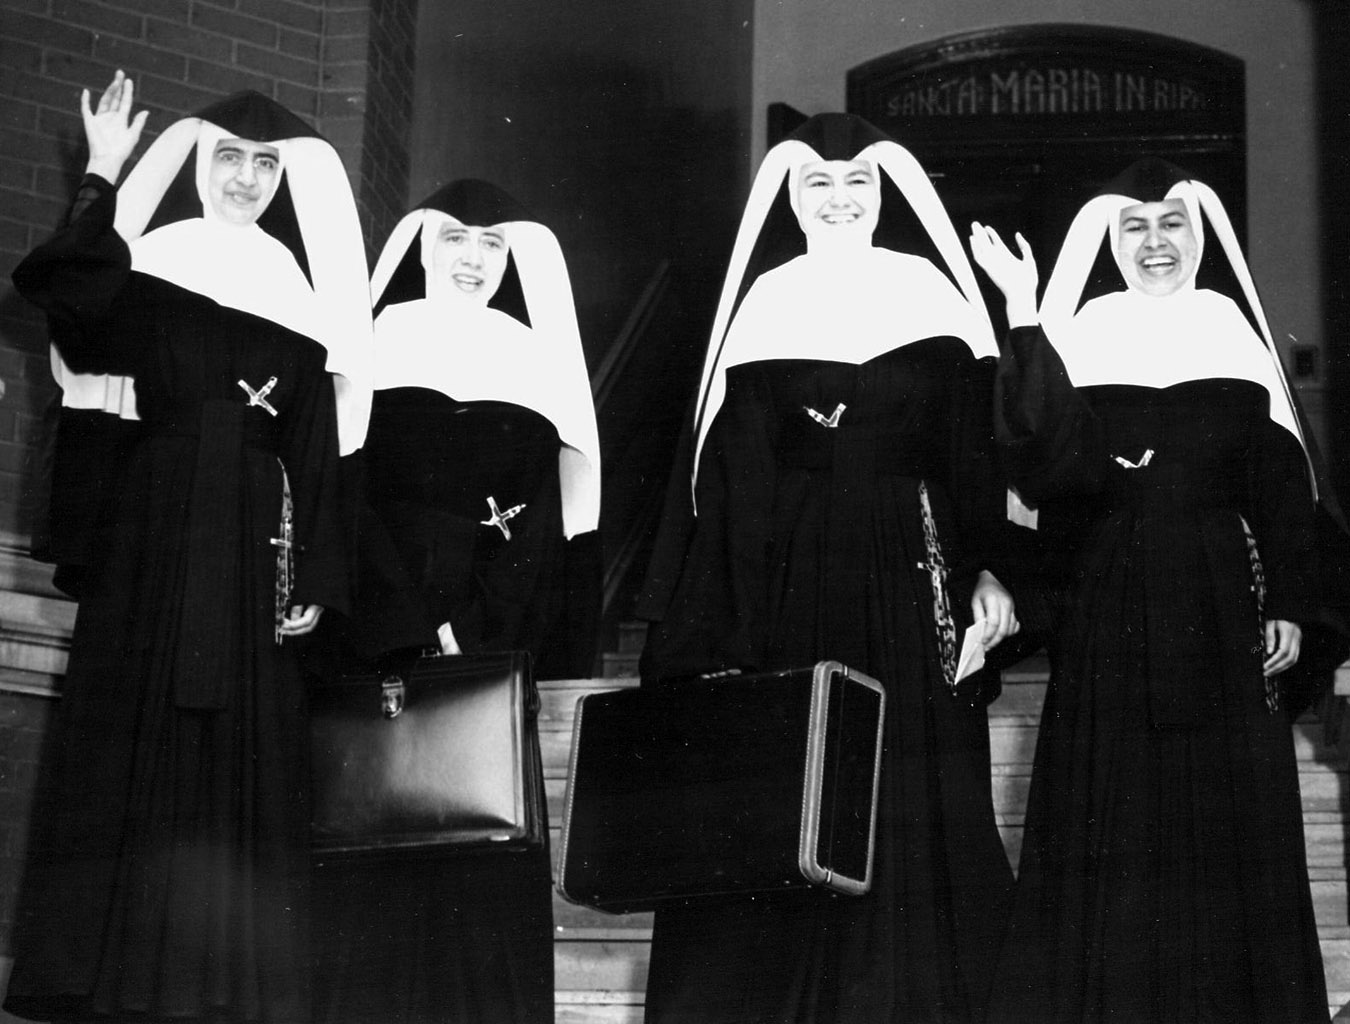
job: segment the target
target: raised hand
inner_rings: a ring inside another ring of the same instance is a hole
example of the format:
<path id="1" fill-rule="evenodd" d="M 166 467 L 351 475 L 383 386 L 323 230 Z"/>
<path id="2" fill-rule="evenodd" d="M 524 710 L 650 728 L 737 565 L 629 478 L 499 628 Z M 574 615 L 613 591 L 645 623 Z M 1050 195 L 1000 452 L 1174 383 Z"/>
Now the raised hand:
<path id="1" fill-rule="evenodd" d="M 1009 327 L 1028 326 L 1036 323 L 1036 292 L 1038 277 L 1035 261 L 1029 245 L 1020 232 L 1015 236 L 1021 255 L 1015 257 L 993 228 L 972 222 L 970 244 L 973 259 L 1003 293 L 1008 305 Z"/>
<path id="2" fill-rule="evenodd" d="M 81 110 L 89 148 L 89 159 L 86 172 L 97 174 L 115 184 L 126 161 L 134 151 L 148 116 L 148 111 L 143 110 L 132 118 L 134 91 L 133 82 L 119 69 L 99 99 L 96 109 L 91 106 L 89 89 L 81 90 Z"/>

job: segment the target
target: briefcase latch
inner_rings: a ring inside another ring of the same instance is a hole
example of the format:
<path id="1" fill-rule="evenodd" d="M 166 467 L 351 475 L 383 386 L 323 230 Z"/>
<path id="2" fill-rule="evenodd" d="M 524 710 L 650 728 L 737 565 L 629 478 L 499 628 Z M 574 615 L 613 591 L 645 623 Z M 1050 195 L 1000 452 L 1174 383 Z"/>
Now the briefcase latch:
<path id="1" fill-rule="evenodd" d="M 403 710 L 405 701 L 405 683 L 398 675 L 389 675 L 382 683 L 381 707 L 383 716 L 387 719 L 397 718 Z"/>

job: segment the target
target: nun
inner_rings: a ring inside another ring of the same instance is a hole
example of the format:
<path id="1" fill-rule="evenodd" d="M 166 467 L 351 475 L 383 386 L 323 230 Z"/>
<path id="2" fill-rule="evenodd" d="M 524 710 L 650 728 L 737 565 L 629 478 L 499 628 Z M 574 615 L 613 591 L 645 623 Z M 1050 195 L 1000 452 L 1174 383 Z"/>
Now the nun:
<path id="1" fill-rule="evenodd" d="M 118 466 L 92 466 L 90 451 L 68 446 L 59 477 L 69 488 L 96 477 L 107 489 L 82 526 L 97 529 L 105 547 L 83 565 L 80 601 L 62 697 L 46 753 L 50 778 L 35 816 L 17 922 L 6 1010 L 37 1019 L 309 1021 L 307 914 L 309 875 L 305 700 L 292 639 L 311 631 L 322 611 L 347 607 L 347 562 L 335 499 L 339 449 L 359 447 L 367 413 L 369 326 L 363 251 L 354 203 L 338 154 L 304 122 L 256 92 L 235 95 L 165 129 L 118 189 L 116 182 L 147 118 L 132 114 L 133 84 L 119 72 L 95 105 L 81 97 L 90 160 L 67 223 L 13 272 L 17 290 L 47 313 L 66 410 L 84 414 L 87 433 L 136 424 Z"/>
<path id="2" fill-rule="evenodd" d="M 855 116 L 828 114 L 812 118 L 767 154 L 751 189 L 713 327 L 693 425 L 692 526 L 662 618 L 653 622 L 644 661 L 644 684 L 674 685 L 691 675 L 795 668 L 835 658 L 882 681 L 887 695 L 874 873 L 869 894 L 843 897 L 815 890 L 750 895 L 656 911 L 646 1005 L 649 1023 L 975 1021 L 982 1015 L 988 969 L 1001 937 L 1013 879 L 995 823 L 991 794 L 986 680 L 979 675 L 957 682 L 958 637 L 978 619 L 983 643 L 991 648 L 1017 629 L 1011 597 L 998 578 L 1006 493 L 995 466 L 990 403 L 996 345 L 966 253 L 927 177 L 910 153 Z"/>
<path id="3" fill-rule="evenodd" d="M 1212 189 L 1164 161 L 1148 159 L 1133 165 L 1082 208 L 1070 229 L 1037 311 L 1035 263 L 1024 239 L 1015 257 L 991 228 L 973 224 L 972 252 L 1007 298 L 1010 329 L 998 370 L 996 416 L 999 441 L 1018 490 L 1065 538 L 1069 604 L 1051 647 L 1053 669 L 1036 751 L 1013 921 L 995 977 L 991 1022 L 1207 1021 L 1309 1022 L 1327 1019 L 1327 995 L 1307 871 L 1298 772 L 1281 679 L 1299 660 L 1308 625 L 1318 617 L 1313 521 L 1316 494 L 1303 434 L 1263 310 L 1228 216 Z M 1109 290 L 1095 295 L 1094 267 L 1111 268 Z"/>
<path id="4" fill-rule="evenodd" d="M 437 191 L 395 226 L 372 276 L 377 362 L 369 435 L 363 451 L 366 502 L 361 516 L 358 597 L 350 635 L 360 657 L 374 661 L 414 647 L 453 656 L 524 649 L 533 656 L 536 677 L 565 678 L 591 674 L 600 596 L 600 464 L 596 420 L 566 265 L 556 236 L 509 195 L 483 180 L 460 180 Z M 448 1020 L 526 1024 L 553 1020 L 552 892 L 549 853 L 490 852 L 448 859 L 425 855 L 398 864 L 395 879 L 366 865 L 325 865 L 320 871 L 324 935 L 318 960 L 321 1021 L 379 1021 L 407 1024 Z"/>

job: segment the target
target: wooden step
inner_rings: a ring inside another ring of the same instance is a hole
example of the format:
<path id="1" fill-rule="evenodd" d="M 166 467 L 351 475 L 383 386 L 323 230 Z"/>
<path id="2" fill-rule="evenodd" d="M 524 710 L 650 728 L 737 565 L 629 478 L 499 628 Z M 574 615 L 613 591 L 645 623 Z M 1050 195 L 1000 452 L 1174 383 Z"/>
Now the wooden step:
<path id="1" fill-rule="evenodd" d="M 1033 763 L 1038 727 L 1035 722 L 1012 716 L 990 716 L 991 763 L 995 766 L 1029 766 Z M 1314 765 L 1337 771 L 1347 770 L 1347 763 L 1338 751 L 1323 742 L 1321 723 L 1313 719 L 1296 723 L 1293 730 L 1295 750 L 1298 760 L 1312 770 Z M 546 722 L 541 721 L 539 731 L 541 751 L 546 772 L 566 774 L 572 739 L 571 719 L 558 717 Z"/>
<path id="2" fill-rule="evenodd" d="M 557 990 L 555 994 L 555 1024 L 643 1024 L 643 992 L 598 992 Z"/>
<path id="3" fill-rule="evenodd" d="M 1040 713 L 1046 688 L 1044 682 L 1032 681 L 1006 685 L 1001 696 L 989 708 L 992 764 L 1030 764 L 1033 760 Z M 638 680 L 628 677 L 623 679 L 568 680 L 540 683 L 542 707 L 539 722 L 545 765 L 566 765 L 576 701 L 584 695 L 635 687 Z M 1346 757 L 1339 749 L 1326 743 L 1321 722 L 1309 714 L 1293 726 L 1296 755 L 1301 762 L 1315 761 L 1339 768 L 1346 768 Z"/>
<path id="4" fill-rule="evenodd" d="M 1345 771 L 1307 770 L 1300 772 L 1300 784 L 1303 797 L 1305 824 L 1332 824 L 1342 828 L 1345 818 L 1342 809 L 1343 792 L 1347 783 Z M 1029 766 L 995 766 L 991 781 L 996 819 L 1005 824 L 1020 824 L 1026 809 L 1026 802 L 1031 780 Z M 545 788 L 550 823 L 561 824 L 566 783 L 565 772 L 560 769 L 545 773 Z"/>
<path id="5" fill-rule="evenodd" d="M 560 992 L 584 991 L 604 995 L 608 998 L 596 998 L 591 1005 L 631 1000 L 644 991 L 648 964 L 649 945 L 644 941 L 597 940 L 561 943 L 556 946 L 555 963 L 555 988 Z M 1350 991 L 1350 935 L 1320 936 L 1328 992 Z"/>
<path id="6" fill-rule="evenodd" d="M 649 913 L 611 914 L 570 903 L 555 892 L 553 907 L 554 930 L 558 940 L 594 940 L 610 938 L 645 939 L 650 937 L 653 915 Z M 1311 889 L 1315 918 L 1323 936 L 1350 938 L 1350 905 L 1345 877 L 1336 879 L 1311 881 Z"/>

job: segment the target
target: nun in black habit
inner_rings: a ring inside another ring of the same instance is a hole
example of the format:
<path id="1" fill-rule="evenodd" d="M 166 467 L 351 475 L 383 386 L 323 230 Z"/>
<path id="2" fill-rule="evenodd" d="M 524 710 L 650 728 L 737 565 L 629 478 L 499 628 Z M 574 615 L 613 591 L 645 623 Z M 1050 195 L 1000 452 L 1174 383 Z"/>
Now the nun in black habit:
<path id="1" fill-rule="evenodd" d="M 146 118 L 131 119 L 132 85 L 119 72 L 94 110 L 82 99 L 91 159 L 69 221 L 15 269 L 15 287 L 47 312 L 66 408 L 139 424 L 124 462 L 104 475 L 110 488 L 95 518 L 107 546 L 86 568 L 67 672 L 50 747 L 50 782 L 34 820 L 6 1009 L 40 1019 L 308 1022 L 308 775 L 304 695 L 290 638 L 309 632 L 322 610 L 347 606 L 347 565 L 335 500 L 340 437 L 356 448 L 365 420 L 362 374 L 370 340 L 363 248 L 350 189 L 336 152 L 297 117 L 255 92 L 236 95 L 171 126 L 152 145 L 119 189 L 114 185 Z M 82 450 L 67 448 L 65 480 L 78 486 Z"/>
<path id="2" fill-rule="evenodd" d="M 644 661 L 644 685 L 698 673 L 781 669 L 835 658 L 881 680 L 888 695 L 872 892 L 860 897 L 814 891 L 775 893 L 661 909 L 655 919 L 646 1014 L 649 1022 L 968 1022 L 982 1017 L 989 965 L 1002 935 L 1013 880 L 993 815 L 984 679 L 956 680 L 957 639 L 974 616 L 986 620 L 983 639 L 991 647 L 1017 628 L 1010 597 L 996 579 L 1007 503 L 996 472 L 990 408 L 996 345 L 965 253 L 930 182 L 910 154 L 857 117 L 818 115 L 768 153 L 752 187 L 713 329 L 694 428 L 693 523 L 663 617 L 653 622 Z M 664 543 L 679 543 L 679 527 L 667 527 Z"/>
<path id="3" fill-rule="evenodd" d="M 1327 996 L 1307 871 L 1297 763 L 1281 685 L 1320 615 L 1313 527 L 1316 495 L 1301 428 L 1252 278 L 1222 204 L 1210 188 L 1160 160 L 1135 164 L 1082 209 L 1071 228 L 1037 313 L 1035 266 L 1024 240 L 1015 258 L 991 229 L 973 225 L 972 252 L 1008 298 L 1010 330 L 998 371 L 997 427 L 1013 480 L 1042 516 L 1077 541 L 1066 550 L 1069 606 L 1052 644 L 1053 669 L 1038 740 L 1012 925 L 995 977 L 990 1022 L 1052 1024 L 1099 1022 L 1313 1022 L 1327 1019 Z M 1103 255 L 1114 258 L 1114 290 L 1082 301 Z"/>
<path id="4" fill-rule="evenodd" d="M 504 192 L 483 181 L 465 180 L 446 185 L 407 215 L 393 230 L 373 276 L 377 363 L 371 425 L 364 452 L 366 502 L 361 519 L 357 610 L 350 633 L 360 655 L 373 661 L 410 648 L 433 648 L 450 655 L 522 649 L 532 653 L 537 676 L 565 677 L 589 674 L 596 640 L 600 578 L 598 534 L 600 483 L 596 420 L 565 261 L 555 236 Z M 424 855 L 392 866 L 324 865 L 319 871 L 324 933 L 318 951 L 319 1020 L 415 1023 L 447 1020 L 524 1024 L 553 1020 L 552 891 L 548 850 L 527 853 L 499 852 L 447 859 Z"/>

